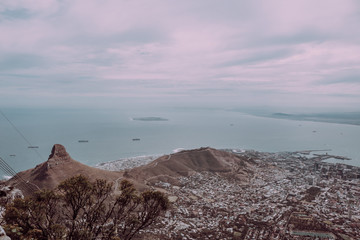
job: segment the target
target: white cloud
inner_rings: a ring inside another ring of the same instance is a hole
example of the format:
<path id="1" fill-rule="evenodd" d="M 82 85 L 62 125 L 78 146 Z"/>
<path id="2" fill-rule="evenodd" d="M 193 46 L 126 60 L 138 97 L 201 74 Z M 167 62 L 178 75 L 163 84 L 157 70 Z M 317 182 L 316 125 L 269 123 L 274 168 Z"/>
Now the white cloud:
<path id="1" fill-rule="evenodd" d="M 4 1 L 0 4 L 0 87 L 3 98 L 17 97 L 25 92 L 30 97 L 47 99 L 50 93 L 59 96 L 55 89 L 59 89 L 64 96 L 84 98 L 91 96 L 116 97 L 130 96 L 167 97 L 172 94 L 179 96 L 210 96 L 235 101 L 246 96 L 256 105 L 270 102 L 281 104 L 277 99 L 287 95 L 288 103 L 300 104 L 298 99 L 312 94 L 313 103 L 322 106 L 340 99 L 339 104 L 345 104 L 347 93 L 349 103 L 360 97 L 357 93 L 360 83 L 357 78 L 359 72 L 360 6 L 355 0 L 289 1 L 282 0 L 262 1 L 186 1 L 172 2 L 159 0 L 149 1 L 130 1 L 126 0 L 92 1 L 85 0 L 49 1 Z M 56 97 L 51 97 L 51 102 L 56 101 Z"/>

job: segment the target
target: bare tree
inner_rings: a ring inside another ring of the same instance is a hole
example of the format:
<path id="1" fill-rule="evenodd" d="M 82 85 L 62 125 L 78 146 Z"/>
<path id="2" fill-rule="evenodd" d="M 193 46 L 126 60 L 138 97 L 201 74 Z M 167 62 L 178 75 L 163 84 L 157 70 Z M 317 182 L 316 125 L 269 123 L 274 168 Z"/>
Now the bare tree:
<path id="1" fill-rule="evenodd" d="M 38 192 L 33 196 L 22 199 L 17 199 L 12 203 L 6 206 L 4 218 L 6 223 L 5 228 L 12 239 L 21 239 L 25 238 L 42 239 L 111 239 L 116 237 L 126 240 L 130 240 L 143 229 L 149 227 L 164 211 L 168 209 L 169 203 L 165 195 L 157 191 L 147 191 L 139 194 L 131 183 L 126 180 L 122 181 L 119 188 L 121 192 L 117 197 L 112 194 L 113 184 L 99 179 L 91 183 L 86 177 L 80 175 L 66 180 L 59 185 L 57 189 L 53 190 L 45 190 Z M 15 234 L 10 230 L 16 228 Z"/>

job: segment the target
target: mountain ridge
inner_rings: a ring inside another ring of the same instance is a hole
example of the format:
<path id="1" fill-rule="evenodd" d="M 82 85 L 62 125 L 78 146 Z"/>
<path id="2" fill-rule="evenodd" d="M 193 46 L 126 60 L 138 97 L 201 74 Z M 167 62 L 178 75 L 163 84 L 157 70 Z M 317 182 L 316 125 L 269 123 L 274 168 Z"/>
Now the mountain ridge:
<path id="1" fill-rule="evenodd" d="M 186 177 L 199 172 L 212 172 L 227 177 L 247 182 L 248 174 L 252 174 L 252 169 L 255 163 L 251 160 L 240 157 L 231 153 L 214 149 L 210 147 L 183 151 L 160 157 L 145 165 L 122 171 L 114 171 L 104 170 L 88 166 L 77 161 L 71 158 L 63 145 L 55 144 L 49 156 L 48 160 L 38 165 L 34 168 L 20 172 L 5 183 L 21 190 L 26 190 L 19 179 L 23 180 L 22 183 L 26 183 L 37 187 L 37 189 L 55 189 L 59 183 L 69 178 L 80 174 L 93 180 L 98 179 L 102 179 L 112 182 L 114 182 L 116 187 L 119 179 L 127 179 L 133 182 L 136 188 L 141 191 L 146 189 L 160 181 L 176 185 L 179 185 L 179 178 Z"/>

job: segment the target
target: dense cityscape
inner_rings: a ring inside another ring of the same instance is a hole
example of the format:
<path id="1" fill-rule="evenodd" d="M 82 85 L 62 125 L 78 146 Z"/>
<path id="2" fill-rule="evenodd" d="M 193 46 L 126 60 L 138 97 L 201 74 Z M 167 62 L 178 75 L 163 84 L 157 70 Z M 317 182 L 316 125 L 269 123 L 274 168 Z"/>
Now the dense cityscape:
<path id="1" fill-rule="evenodd" d="M 217 173 L 207 172 L 197 172 L 190 176 L 180 178 L 181 186 L 176 186 L 166 182 L 157 182 L 156 189 L 162 189 L 168 194 L 173 207 L 155 226 L 143 233 L 142 237 L 169 239 L 345 239 L 357 239 L 360 234 L 360 209 L 358 208 L 360 192 L 360 169 L 349 165 L 327 163 L 322 160 L 333 157 L 340 159 L 347 159 L 337 156 L 311 154 L 312 151 L 275 153 L 264 153 L 253 151 L 242 151 L 228 150 L 244 158 L 255 161 L 255 167 L 245 169 L 248 179 L 227 178 Z"/>

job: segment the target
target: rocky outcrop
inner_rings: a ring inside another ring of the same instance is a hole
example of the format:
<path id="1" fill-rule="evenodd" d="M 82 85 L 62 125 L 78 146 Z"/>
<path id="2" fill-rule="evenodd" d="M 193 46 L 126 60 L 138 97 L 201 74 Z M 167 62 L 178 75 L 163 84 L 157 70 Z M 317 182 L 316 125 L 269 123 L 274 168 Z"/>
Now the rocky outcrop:
<path id="1" fill-rule="evenodd" d="M 55 162 L 58 161 L 69 161 L 71 158 L 69 154 L 67 152 L 64 146 L 60 144 L 55 144 L 52 149 L 51 154 L 50 154 L 48 159 L 49 161 L 51 160 Z"/>

